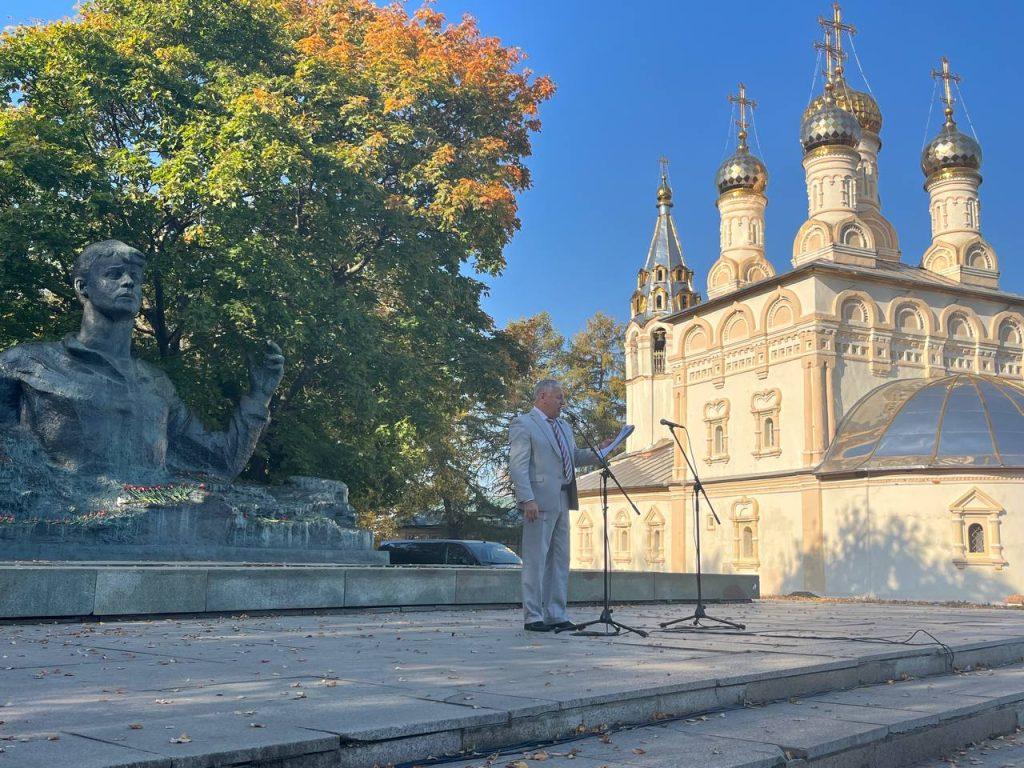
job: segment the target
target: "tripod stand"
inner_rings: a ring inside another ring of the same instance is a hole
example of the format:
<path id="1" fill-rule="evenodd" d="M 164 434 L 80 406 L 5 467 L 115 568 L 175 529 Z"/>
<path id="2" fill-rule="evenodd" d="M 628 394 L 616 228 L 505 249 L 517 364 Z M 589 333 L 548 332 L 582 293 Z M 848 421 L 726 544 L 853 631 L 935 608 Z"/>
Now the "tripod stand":
<path id="1" fill-rule="evenodd" d="M 625 625 L 613 619 L 610 604 L 610 548 L 608 530 L 608 479 L 612 480 L 638 516 L 640 512 L 612 471 L 606 459 L 595 447 L 585 429 L 579 425 L 578 420 L 570 416 L 571 421 L 576 424 L 585 442 L 598 458 L 601 468 L 601 495 L 603 526 L 603 606 L 599 618 L 577 625 L 573 634 L 577 636 L 599 636 L 618 635 L 622 631 L 632 632 L 644 638 L 648 637 L 648 632 Z M 600 624 L 605 626 L 605 631 L 591 630 L 586 628 Z M 568 630 L 568 626 L 565 630 L 556 630 L 556 634 Z"/>
<path id="2" fill-rule="evenodd" d="M 745 629 L 745 625 L 711 616 L 705 610 L 702 592 L 702 585 L 700 515 L 700 497 L 703 495 L 717 524 L 722 525 L 707 495 L 693 462 L 676 434 L 675 429 L 681 426 L 663 419 L 661 423 L 669 427 L 670 431 L 684 458 L 694 479 L 693 490 L 694 524 L 697 574 L 697 601 L 694 612 L 687 616 L 659 624 L 662 629 L 679 623 L 692 621 L 693 627 L 706 628 L 699 623 L 703 620 L 710 621 L 741 630 Z"/>

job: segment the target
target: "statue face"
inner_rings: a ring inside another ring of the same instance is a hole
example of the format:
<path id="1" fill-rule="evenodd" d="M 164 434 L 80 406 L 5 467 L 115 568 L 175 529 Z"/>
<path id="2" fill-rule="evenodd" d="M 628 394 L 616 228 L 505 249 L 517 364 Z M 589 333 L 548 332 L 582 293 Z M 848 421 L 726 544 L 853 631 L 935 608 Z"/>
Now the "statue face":
<path id="1" fill-rule="evenodd" d="M 99 257 L 93 262 L 85 279 L 76 280 L 76 289 L 83 301 L 89 302 L 99 312 L 112 319 L 134 317 L 139 313 L 141 306 L 144 261 L 140 253 L 128 247 Z"/>

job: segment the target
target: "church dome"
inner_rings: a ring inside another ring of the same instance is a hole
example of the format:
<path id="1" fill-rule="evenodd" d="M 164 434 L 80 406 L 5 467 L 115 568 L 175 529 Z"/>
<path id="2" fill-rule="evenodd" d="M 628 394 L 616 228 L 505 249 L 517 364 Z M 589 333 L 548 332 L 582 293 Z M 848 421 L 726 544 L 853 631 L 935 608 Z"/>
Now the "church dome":
<path id="1" fill-rule="evenodd" d="M 971 137 L 961 132 L 950 117 L 937 136 L 924 148 L 921 158 L 921 168 L 926 177 L 944 169 L 959 169 L 980 170 L 982 159 L 982 151 L 980 145 Z"/>
<path id="2" fill-rule="evenodd" d="M 898 380 L 879 386 L 861 399 L 844 418 L 818 472 L 892 471 L 949 467 L 972 468 L 1024 467 L 1024 388 L 995 377 L 970 374 L 955 374 L 937 379 Z"/>
<path id="3" fill-rule="evenodd" d="M 760 159 L 750 153 L 745 144 L 741 143 L 740 147 L 720 165 L 716 175 L 716 185 L 720 194 L 735 189 L 749 189 L 762 194 L 767 186 L 768 176 L 766 168 Z"/>
<path id="4" fill-rule="evenodd" d="M 845 82 L 840 82 L 835 91 L 835 99 L 837 106 L 854 115 L 863 130 L 878 134 L 882 126 L 882 113 L 876 101 L 870 94 L 850 88 Z M 804 112 L 805 119 L 824 104 L 824 93 L 814 99 Z"/>
<path id="5" fill-rule="evenodd" d="M 861 127 L 856 116 L 841 107 L 826 93 L 817 109 L 805 115 L 801 123 L 800 140 L 806 153 L 820 146 L 837 146 L 857 147 L 861 136 Z"/>

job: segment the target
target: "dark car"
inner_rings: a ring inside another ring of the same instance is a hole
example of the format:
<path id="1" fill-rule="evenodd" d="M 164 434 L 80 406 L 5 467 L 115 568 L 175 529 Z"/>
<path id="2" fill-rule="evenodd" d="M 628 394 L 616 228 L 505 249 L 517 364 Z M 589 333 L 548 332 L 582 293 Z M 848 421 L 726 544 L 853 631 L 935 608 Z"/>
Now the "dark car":
<path id="1" fill-rule="evenodd" d="M 522 566 L 522 561 L 516 553 L 504 544 L 489 541 L 469 540 L 410 539 L 385 541 L 377 549 L 389 552 L 391 565 L 445 565 L 482 566 L 504 568 L 516 568 Z"/>

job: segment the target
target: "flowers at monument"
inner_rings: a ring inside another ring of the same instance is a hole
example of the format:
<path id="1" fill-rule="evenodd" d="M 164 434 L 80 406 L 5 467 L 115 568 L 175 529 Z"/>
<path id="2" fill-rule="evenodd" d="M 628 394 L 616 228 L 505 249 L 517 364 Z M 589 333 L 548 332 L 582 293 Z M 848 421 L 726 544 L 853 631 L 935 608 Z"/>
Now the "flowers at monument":
<path id="1" fill-rule="evenodd" d="M 204 499 L 206 492 L 206 484 L 170 484 L 146 486 L 125 484 L 116 502 L 119 507 L 158 507 L 186 503 L 199 503 Z"/>

